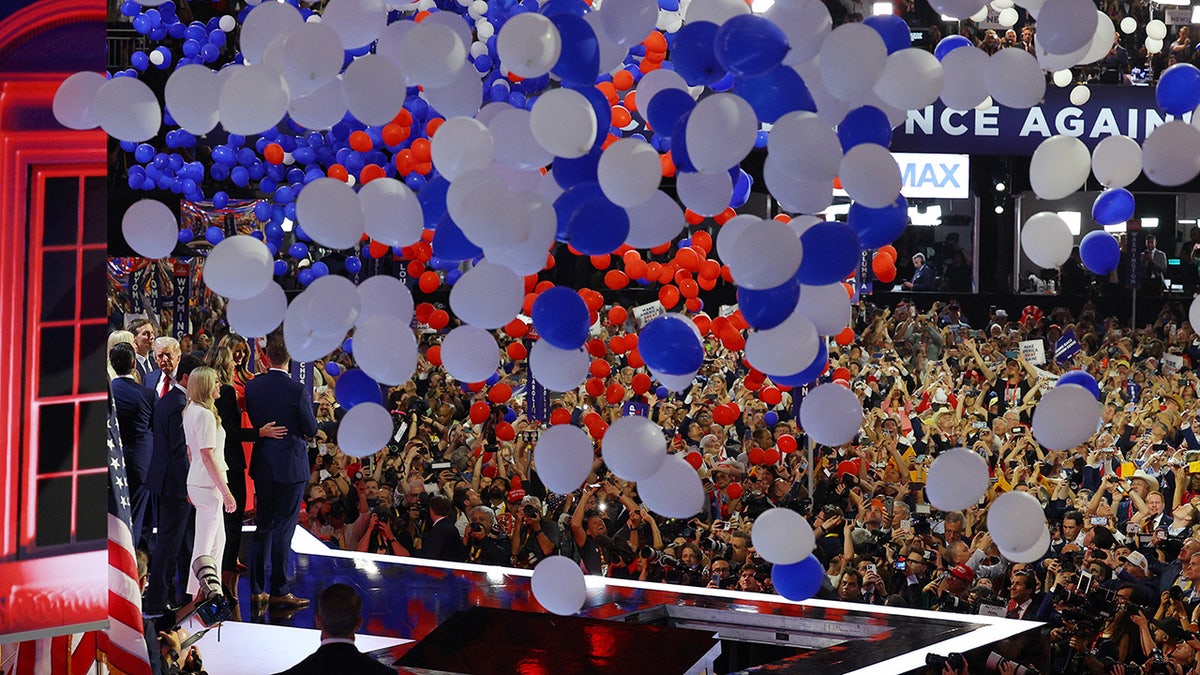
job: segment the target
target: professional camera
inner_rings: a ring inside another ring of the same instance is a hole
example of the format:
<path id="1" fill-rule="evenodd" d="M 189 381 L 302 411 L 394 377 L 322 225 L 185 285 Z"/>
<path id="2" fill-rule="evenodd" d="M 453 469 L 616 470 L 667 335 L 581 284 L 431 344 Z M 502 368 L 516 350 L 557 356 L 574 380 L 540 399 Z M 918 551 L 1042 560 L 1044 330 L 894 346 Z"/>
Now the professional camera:
<path id="1" fill-rule="evenodd" d="M 486 530 L 482 524 L 475 522 L 470 522 L 468 525 L 468 529 L 473 532 L 483 532 Z"/>
<path id="2" fill-rule="evenodd" d="M 926 665 L 934 668 L 939 672 L 947 666 L 956 671 L 960 670 L 966 666 L 966 658 L 960 653 L 952 652 L 945 656 L 927 652 L 925 660 Z"/>
<path id="3" fill-rule="evenodd" d="M 384 524 L 389 524 L 391 520 L 392 514 L 390 509 L 385 507 L 376 507 L 370 512 L 376 516 L 379 523 Z"/>
<path id="4" fill-rule="evenodd" d="M 666 554 L 647 545 L 642 547 L 639 553 L 641 557 L 645 559 L 650 563 L 657 564 L 665 568 L 675 568 L 679 567 L 683 564 L 676 558 Z"/>
<path id="5" fill-rule="evenodd" d="M 540 515 L 535 507 L 531 504 L 525 504 L 522 508 L 523 515 L 529 518 L 534 519 L 539 519 Z"/>
<path id="6" fill-rule="evenodd" d="M 999 669 L 1007 665 L 1015 666 L 1014 675 L 1039 675 L 1040 671 L 1032 666 L 1026 666 L 1005 657 L 995 652 L 991 652 L 987 658 L 986 663 L 986 668 L 990 671 L 999 671 Z"/>
<path id="7" fill-rule="evenodd" d="M 204 555 L 197 557 L 192 564 L 192 570 L 200 584 L 200 594 L 201 598 L 185 608 L 186 612 L 174 619 L 173 626 L 179 626 L 194 614 L 206 628 L 210 627 L 233 617 L 233 609 L 221 583 L 218 564 L 212 556 Z M 203 632 L 193 635 L 196 640 Z"/>
<path id="8" fill-rule="evenodd" d="M 699 541 L 700 548 L 716 557 L 727 558 L 732 554 L 732 546 L 728 543 L 722 542 L 712 538 L 706 538 Z"/>

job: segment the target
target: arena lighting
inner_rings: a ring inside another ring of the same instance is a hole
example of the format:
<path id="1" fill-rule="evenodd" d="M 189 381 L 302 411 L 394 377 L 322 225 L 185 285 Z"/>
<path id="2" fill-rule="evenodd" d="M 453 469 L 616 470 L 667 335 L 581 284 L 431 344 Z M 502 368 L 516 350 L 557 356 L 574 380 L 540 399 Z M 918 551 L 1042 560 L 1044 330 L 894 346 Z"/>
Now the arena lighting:
<path id="1" fill-rule="evenodd" d="M 1003 214 L 1005 210 L 1003 205 L 997 205 L 994 210 L 996 214 Z"/>
<path id="2" fill-rule="evenodd" d="M 942 210 L 940 205 L 935 204 L 928 207 L 922 212 L 918 207 L 912 206 L 908 207 L 908 215 L 910 220 L 910 224 L 914 226 L 936 226 L 941 224 Z"/>
<path id="3" fill-rule="evenodd" d="M 289 233 L 293 231 L 294 227 L 294 221 L 285 217 L 281 224 L 281 228 L 285 233 Z"/>
<path id="4" fill-rule="evenodd" d="M 1194 24 L 1200 22 L 1200 6 L 1193 6 L 1192 9 L 1191 23 Z"/>
<path id="5" fill-rule="evenodd" d="M 1081 229 L 1081 213 L 1076 211 L 1061 211 L 1056 214 L 1066 222 L 1070 231 L 1073 236 L 1079 236 Z"/>
<path id="6" fill-rule="evenodd" d="M 994 185 L 996 192 L 1004 192 L 1007 187 L 1003 181 L 999 181 Z"/>
<path id="7" fill-rule="evenodd" d="M 1155 217 L 1142 217 L 1141 220 L 1141 225 L 1142 229 L 1154 229 L 1158 228 L 1159 224 L 1159 218 Z"/>
<path id="8" fill-rule="evenodd" d="M 1127 230 L 1127 226 L 1125 222 L 1121 222 L 1116 224 L 1103 226 L 1104 231 L 1111 234 L 1124 234 Z"/>
<path id="9" fill-rule="evenodd" d="M 894 13 L 894 5 L 890 2 L 874 2 L 872 5 L 872 14 L 876 16 L 887 15 Z"/>
<path id="10" fill-rule="evenodd" d="M 751 5 L 752 12 L 757 13 L 762 13 L 768 10 L 775 4 L 775 0 L 754 0 Z"/>
<path id="11" fill-rule="evenodd" d="M 1198 221 L 1195 219 L 1178 219 L 1178 224 L 1185 225 L 1195 225 Z M 1200 9 L 1200 7 L 1197 8 Z"/>

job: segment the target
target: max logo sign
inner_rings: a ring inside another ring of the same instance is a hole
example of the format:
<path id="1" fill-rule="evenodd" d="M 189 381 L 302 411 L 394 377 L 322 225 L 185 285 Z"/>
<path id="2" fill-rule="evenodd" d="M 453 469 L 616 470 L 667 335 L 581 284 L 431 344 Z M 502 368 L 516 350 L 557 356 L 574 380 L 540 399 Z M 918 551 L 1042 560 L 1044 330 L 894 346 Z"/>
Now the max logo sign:
<path id="1" fill-rule="evenodd" d="M 951 199 L 967 198 L 969 194 L 969 165 L 970 159 L 968 155 L 932 153 L 913 153 L 893 152 L 892 154 L 899 167 L 902 177 L 901 194 L 907 198 L 928 198 Z M 839 188 L 834 190 L 834 194 L 845 196 L 845 192 Z"/>
<path id="2" fill-rule="evenodd" d="M 903 186 L 917 188 L 929 187 L 934 188 L 941 188 L 945 187 L 960 188 L 966 182 L 965 175 L 960 177 L 961 165 L 957 163 L 948 165 L 944 163 L 935 164 L 926 162 L 921 164 L 909 163 L 902 166 Z"/>

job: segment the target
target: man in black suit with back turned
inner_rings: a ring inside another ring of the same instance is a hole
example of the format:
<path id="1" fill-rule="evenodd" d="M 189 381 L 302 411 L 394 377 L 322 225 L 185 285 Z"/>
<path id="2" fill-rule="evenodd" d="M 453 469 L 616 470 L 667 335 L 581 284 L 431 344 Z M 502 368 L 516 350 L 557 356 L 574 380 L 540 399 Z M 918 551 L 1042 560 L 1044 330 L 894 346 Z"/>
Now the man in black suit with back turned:
<path id="1" fill-rule="evenodd" d="M 321 631 L 321 646 L 316 652 L 280 675 L 372 675 L 395 674 L 395 670 L 376 661 L 358 651 L 354 644 L 354 634 L 362 625 L 361 611 L 362 601 L 356 590 L 347 584 L 335 583 L 324 590 L 318 598 L 316 618 L 316 625 Z"/>
<path id="2" fill-rule="evenodd" d="M 187 581 L 190 569 L 191 542 L 186 541 L 189 523 L 194 516 L 194 509 L 188 500 L 186 483 L 189 467 L 183 421 L 183 412 L 187 402 L 186 387 L 190 373 L 204 364 L 199 358 L 188 355 L 181 358 L 166 392 L 156 401 L 152 415 L 153 451 L 146 478 L 146 485 L 157 500 L 157 522 L 158 532 L 151 557 L 149 584 L 144 602 L 146 615 L 158 614 L 185 601 L 177 595 Z"/>
<path id="3" fill-rule="evenodd" d="M 152 496 L 144 483 L 153 454 L 153 435 L 151 423 L 155 399 L 154 393 L 135 379 L 136 353 L 133 347 L 127 343 L 118 343 L 109 351 L 109 360 L 116 374 L 111 384 L 111 388 L 128 476 L 131 505 L 131 529 L 135 548 L 149 548 L 151 529 L 155 520 Z"/>
<path id="4" fill-rule="evenodd" d="M 466 558 L 466 553 L 462 538 L 457 529 L 454 519 L 449 517 L 453 511 L 452 501 L 443 494 L 434 494 L 429 499 L 429 513 L 432 523 L 429 531 L 424 539 L 420 553 L 421 557 L 452 562 L 463 562 Z"/>
<path id="5" fill-rule="evenodd" d="M 311 388 L 292 379 L 289 373 L 290 357 L 281 330 L 267 336 L 264 357 L 270 370 L 247 383 L 245 390 L 246 409 L 253 427 L 261 428 L 269 422 L 284 427 L 288 432 L 281 438 L 259 438 L 255 443 L 251 459 L 250 474 L 255 483 L 256 531 L 252 547 L 251 586 L 253 603 L 297 607 L 308 605 L 309 599 L 297 597 L 288 590 L 286 566 L 305 484 L 310 476 L 307 439 L 316 435 L 317 427 L 311 396 Z"/>

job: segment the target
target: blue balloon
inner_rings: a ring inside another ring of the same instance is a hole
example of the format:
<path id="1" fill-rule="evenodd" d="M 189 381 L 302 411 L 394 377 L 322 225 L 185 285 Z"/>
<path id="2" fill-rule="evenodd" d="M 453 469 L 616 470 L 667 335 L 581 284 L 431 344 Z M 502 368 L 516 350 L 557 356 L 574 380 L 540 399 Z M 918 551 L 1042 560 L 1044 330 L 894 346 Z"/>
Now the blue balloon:
<path id="1" fill-rule="evenodd" d="M 289 268 L 287 262 L 283 260 L 275 260 L 273 264 L 273 272 L 275 276 L 281 276 L 287 273 Z"/>
<path id="2" fill-rule="evenodd" d="M 779 420 L 778 412 L 773 411 L 768 411 L 764 414 L 763 421 L 769 426 L 773 426 L 777 424 Z"/>
<path id="3" fill-rule="evenodd" d="M 646 324 L 639 333 L 638 349 L 646 365 L 657 372 L 669 375 L 688 375 L 696 372 L 702 366 L 705 356 L 704 347 L 694 326 L 689 320 L 678 314 L 666 314 L 655 318 Z"/>
<path id="4" fill-rule="evenodd" d="M 312 283 L 317 277 L 311 268 L 306 267 L 298 272 L 296 277 L 298 282 L 303 286 L 306 287 Z"/>
<path id="5" fill-rule="evenodd" d="M 208 242 L 214 246 L 220 243 L 225 237 L 224 231 L 219 227 L 214 225 L 208 227 L 206 230 L 205 237 Z"/>
<path id="6" fill-rule="evenodd" d="M 340 365 L 335 362 L 328 362 L 325 366 L 325 371 L 332 376 L 336 377 L 340 375 L 342 371 Z"/>
<path id="7" fill-rule="evenodd" d="M 534 302 L 531 311 L 533 325 L 541 338 L 546 340 L 549 344 L 560 349 L 573 350 L 580 348 L 588 339 L 590 324 L 590 312 L 582 297 L 574 290 L 561 286 L 555 286 L 540 293 Z"/>
<path id="8" fill-rule="evenodd" d="M 592 150 L 587 154 L 577 158 L 555 158 L 552 175 L 556 183 L 565 190 L 579 183 L 596 183 L 598 179 L 597 169 L 602 150 L 598 148 Z"/>
<path id="9" fill-rule="evenodd" d="M 724 69 L 738 76 L 754 77 L 765 74 L 781 63 L 789 48 L 786 34 L 770 20 L 754 13 L 747 13 L 730 18 L 715 31 L 714 50 L 717 61 Z"/>
<path id="10" fill-rule="evenodd" d="M 432 244 L 434 255 L 445 260 L 459 262 L 472 259 L 483 254 L 482 250 L 468 239 L 462 231 L 453 221 L 448 214 L 444 214 L 436 226 Z"/>
<path id="11" fill-rule="evenodd" d="M 417 194 L 417 198 L 422 208 L 424 220 L 424 224 L 427 229 L 432 229 L 447 211 L 446 198 L 450 185 L 449 181 L 441 176 L 437 176 L 421 186 Z"/>
<path id="12" fill-rule="evenodd" d="M 1115 188 L 1106 190 L 1096 197 L 1092 207 L 1092 217 L 1099 225 L 1112 225 L 1125 222 L 1133 217 L 1135 209 L 1135 199 L 1132 193 L 1124 188 Z"/>
<path id="13" fill-rule="evenodd" d="M 294 242 L 288 249 L 288 254 L 293 258 L 298 260 L 306 258 L 309 252 L 307 245 L 301 242 Z"/>
<path id="14" fill-rule="evenodd" d="M 892 126 L 886 114 L 874 106 L 862 106 L 849 111 L 837 127 L 837 134 L 844 153 L 859 144 L 877 144 L 887 148 L 890 144 L 892 139 Z"/>
<path id="15" fill-rule="evenodd" d="M 577 250 L 586 255 L 606 255 L 620 248 L 629 234 L 630 222 L 626 211 L 606 198 L 594 198 L 581 204 L 568 219 L 567 234 L 569 243 Z"/>
<path id="16" fill-rule="evenodd" d="M 356 274 L 360 272 L 362 268 L 362 260 L 356 256 L 349 256 L 345 262 L 345 267 L 348 272 L 352 274 Z"/>
<path id="17" fill-rule="evenodd" d="M 892 205 L 876 209 L 863 206 L 856 202 L 850 206 L 847 218 L 847 222 L 857 233 L 861 247 L 865 249 L 875 249 L 891 243 L 903 233 L 908 221 L 907 202 L 904 196 L 900 195 Z"/>
<path id="18" fill-rule="evenodd" d="M 329 273 L 328 265 L 324 261 L 319 261 L 312 264 L 312 269 L 317 278 L 327 276 Z"/>
<path id="19" fill-rule="evenodd" d="M 1099 400 L 1101 400 L 1099 385 L 1093 376 L 1085 371 L 1081 370 L 1073 370 L 1063 374 L 1058 380 L 1055 386 L 1059 386 L 1065 384 L 1073 384 L 1081 386 L 1090 391 Z"/>
<path id="20" fill-rule="evenodd" d="M 823 582 L 825 571 L 819 560 L 811 555 L 797 563 L 786 565 L 775 564 L 772 568 L 772 583 L 776 591 L 782 596 L 793 601 L 802 601 L 812 598 L 820 589 Z"/>
<path id="21" fill-rule="evenodd" d="M 673 132 L 678 121 L 695 107 L 695 101 L 688 92 L 684 90 L 671 88 L 659 91 L 648 103 L 645 108 L 646 120 L 657 133 L 667 135 Z"/>
<path id="22" fill-rule="evenodd" d="M 675 43 L 671 51 L 671 60 L 676 70 L 690 86 L 714 84 L 724 78 L 726 71 L 718 60 L 714 51 L 715 38 L 719 28 L 715 23 L 704 21 L 688 22 L 675 33 Z"/>
<path id="23" fill-rule="evenodd" d="M 952 35 L 944 38 L 935 46 L 934 55 L 940 62 L 949 52 L 961 47 L 974 47 L 973 43 L 967 37 L 960 35 Z"/>
<path id="24" fill-rule="evenodd" d="M 818 286 L 840 282 L 853 272 L 860 262 L 860 242 L 855 230 L 848 224 L 835 221 L 823 221 L 812 226 L 799 237 L 806 251 L 817 253 L 813 255 L 805 255 L 795 276 L 803 284 Z"/>
<path id="25" fill-rule="evenodd" d="M 567 189 L 561 194 L 556 199 L 553 205 L 556 213 L 557 224 L 556 233 L 556 240 L 564 242 L 568 240 L 568 234 L 571 218 L 582 205 L 596 199 L 607 199 L 597 182 L 591 183 L 579 183 Z"/>
<path id="26" fill-rule="evenodd" d="M 373 403 L 382 404 L 382 394 L 379 384 L 360 369 L 350 369 L 341 375 L 335 384 L 335 397 L 344 409 L 348 410 L 360 403 Z"/>
<path id="27" fill-rule="evenodd" d="M 911 46 L 911 35 L 909 27 L 902 18 L 893 14 L 872 16 L 863 20 L 863 23 L 878 32 L 885 44 L 889 54 Z"/>
<path id="28" fill-rule="evenodd" d="M 515 422 L 518 416 L 516 410 L 510 407 L 506 407 L 506 411 L 503 418 L 507 422 L 511 423 Z"/>
<path id="29" fill-rule="evenodd" d="M 686 127 L 692 111 L 688 111 L 678 120 L 673 131 L 669 142 L 673 160 L 679 172 L 697 172 L 696 168 L 690 159 L 686 144 Z"/>
<path id="30" fill-rule="evenodd" d="M 795 276 L 787 282 L 774 288 L 759 290 L 753 290 L 738 286 L 736 293 L 738 305 L 746 322 L 752 327 L 759 330 L 767 330 L 783 323 L 794 312 L 801 290 L 801 283 Z"/>
<path id="31" fill-rule="evenodd" d="M 754 182 L 752 177 L 746 172 L 739 167 L 734 167 L 731 171 L 731 177 L 733 180 L 733 190 L 729 204 L 730 207 L 736 209 L 743 207 L 748 201 Z"/>
<path id="32" fill-rule="evenodd" d="M 813 383 L 824 373 L 828 366 L 828 348 L 825 340 L 818 340 L 818 353 L 812 363 L 800 372 L 792 375 L 783 375 L 769 374 L 772 380 L 776 385 L 797 387 Z"/>
<path id="33" fill-rule="evenodd" d="M 184 229 L 179 230 L 177 237 L 178 242 L 182 244 L 186 244 L 190 243 L 194 239 L 194 235 L 191 229 L 184 228 Z"/>
<path id="34" fill-rule="evenodd" d="M 759 76 L 735 78 L 733 92 L 747 101 L 754 110 L 760 121 L 766 123 L 773 123 L 785 114 L 796 111 L 816 112 L 816 105 L 802 77 L 791 67 L 780 65 Z"/>
<path id="35" fill-rule="evenodd" d="M 560 78 L 565 86 L 588 87 L 593 86 L 599 73 L 600 63 L 599 42 L 590 24 L 580 16 L 567 13 L 559 13 L 548 17 L 560 33 L 562 46 L 560 55 L 551 72 Z"/>
<path id="36" fill-rule="evenodd" d="M 1114 236 L 1102 230 L 1095 230 L 1084 236 L 1080 244 L 1080 253 L 1082 261 L 1088 270 L 1098 275 L 1107 275 L 1116 270 L 1120 259 L 1120 244 Z"/>
<path id="37" fill-rule="evenodd" d="M 664 386 L 660 385 L 655 389 L 655 394 L 658 398 L 663 399 L 667 398 L 670 394 L 669 390 Z"/>
<path id="38" fill-rule="evenodd" d="M 1164 112 L 1174 115 L 1182 115 L 1192 111 L 1200 105 L 1200 70 L 1189 63 L 1178 63 L 1164 70 L 1159 78 L 1156 88 L 1156 98 L 1158 105 Z"/>

